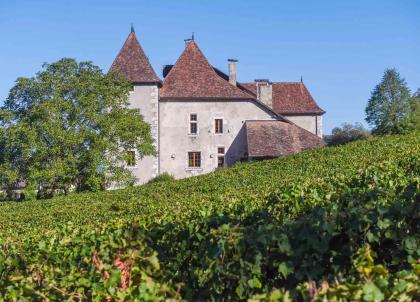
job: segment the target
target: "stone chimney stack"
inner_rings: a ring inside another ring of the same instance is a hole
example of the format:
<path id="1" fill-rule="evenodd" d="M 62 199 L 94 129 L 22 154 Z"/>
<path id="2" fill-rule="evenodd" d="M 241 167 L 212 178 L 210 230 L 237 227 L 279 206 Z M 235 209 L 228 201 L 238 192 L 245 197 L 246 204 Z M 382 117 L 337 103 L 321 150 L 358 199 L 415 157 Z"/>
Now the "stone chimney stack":
<path id="1" fill-rule="evenodd" d="M 257 90 L 257 99 L 263 103 L 271 108 L 272 108 L 272 83 L 267 79 L 256 79 L 255 82 L 256 82 Z"/>
<path id="2" fill-rule="evenodd" d="M 236 78 L 236 63 L 239 61 L 235 59 L 228 59 L 228 67 L 229 83 L 230 83 L 235 86 L 236 86 L 237 83 Z"/>

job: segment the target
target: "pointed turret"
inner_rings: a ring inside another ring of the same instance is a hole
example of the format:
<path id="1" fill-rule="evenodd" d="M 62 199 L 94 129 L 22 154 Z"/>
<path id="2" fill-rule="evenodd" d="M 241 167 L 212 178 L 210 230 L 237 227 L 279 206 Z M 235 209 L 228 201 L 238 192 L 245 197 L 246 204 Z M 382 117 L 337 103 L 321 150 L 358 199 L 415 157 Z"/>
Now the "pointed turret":
<path id="1" fill-rule="evenodd" d="M 135 34 L 133 26 L 132 25 L 131 31 L 126 40 L 124 44 L 113 63 L 110 69 L 110 72 L 117 71 L 121 72 L 127 79 L 133 83 L 160 83 L 160 80 L 153 69 Z"/>
<path id="2" fill-rule="evenodd" d="M 193 39 L 187 41 L 186 47 L 176 63 L 166 77 L 160 92 L 161 98 L 203 98 L 207 99 L 211 98 L 218 99 L 252 99 L 250 95 L 222 78 L 217 74 L 197 45 Z"/>

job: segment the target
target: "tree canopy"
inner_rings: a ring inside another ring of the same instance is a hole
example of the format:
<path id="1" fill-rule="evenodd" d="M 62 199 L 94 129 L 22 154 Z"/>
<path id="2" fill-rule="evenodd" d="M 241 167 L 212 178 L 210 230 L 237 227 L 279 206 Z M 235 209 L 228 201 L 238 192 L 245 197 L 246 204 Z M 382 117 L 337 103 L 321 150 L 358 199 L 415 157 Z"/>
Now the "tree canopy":
<path id="1" fill-rule="evenodd" d="M 0 185 L 7 191 L 22 185 L 29 191 L 37 190 L 42 197 L 48 197 L 59 191 L 66 193 L 73 189 L 77 191 L 97 191 L 112 185 L 119 186 L 133 183 L 134 178 L 124 165 L 128 155 L 128 150 L 136 150 L 140 156 L 151 155 L 155 152 L 149 125 L 144 121 L 139 109 L 129 109 L 128 96 L 132 85 L 118 74 L 105 74 L 91 62 L 77 62 L 73 59 L 65 58 L 51 64 L 43 64 L 43 70 L 31 78 L 18 78 L 0 112 Z"/>
<path id="2" fill-rule="evenodd" d="M 413 95 L 411 101 L 412 112 L 411 123 L 414 124 L 414 128 L 418 131 L 420 131 L 420 87 Z"/>
<path id="3" fill-rule="evenodd" d="M 397 134 L 406 133 L 412 130 L 415 126 L 413 123 L 413 107 L 411 95 L 405 81 L 395 69 L 387 69 L 384 73 L 382 80 L 373 90 L 365 110 L 366 114 L 366 121 L 373 126 L 372 132 L 379 135 L 386 134 Z"/>
<path id="4" fill-rule="evenodd" d="M 328 146 L 335 146 L 345 144 L 354 141 L 368 138 L 371 136 L 369 131 L 363 127 L 362 123 L 355 123 L 354 125 L 349 123 L 343 123 L 341 127 L 334 127 L 330 135 L 325 136 L 325 141 Z"/>

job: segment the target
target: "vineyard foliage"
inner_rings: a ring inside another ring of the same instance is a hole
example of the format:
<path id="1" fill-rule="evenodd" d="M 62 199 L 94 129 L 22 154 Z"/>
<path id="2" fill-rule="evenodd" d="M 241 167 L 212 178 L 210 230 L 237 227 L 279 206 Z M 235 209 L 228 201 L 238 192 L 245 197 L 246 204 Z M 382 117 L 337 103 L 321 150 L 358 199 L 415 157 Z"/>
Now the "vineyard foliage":
<path id="1" fill-rule="evenodd" d="M 155 301 L 170 300 L 207 301 L 410 301 L 420 298 L 420 134 L 388 137 L 357 142 L 339 147 L 323 148 L 273 160 L 242 164 L 206 175 L 178 181 L 157 182 L 143 186 L 117 191 L 72 195 L 51 200 L 0 204 L 0 301 L 18 300 L 23 296 L 31 300 Z"/>

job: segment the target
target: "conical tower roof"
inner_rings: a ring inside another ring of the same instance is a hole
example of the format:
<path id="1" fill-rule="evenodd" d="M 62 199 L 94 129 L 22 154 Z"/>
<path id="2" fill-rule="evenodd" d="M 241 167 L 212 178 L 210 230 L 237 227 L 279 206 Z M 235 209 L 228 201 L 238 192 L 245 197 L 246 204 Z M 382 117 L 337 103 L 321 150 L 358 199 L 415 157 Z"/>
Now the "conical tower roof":
<path id="1" fill-rule="evenodd" d="M 121 72 L 128 80 L 134 83 L 156 83 L 160 82 L 160 80 L 153 69 L 149 61 L 136 36 L 133 29 L 132 30 L 124 44 L 113 63 L 110 69 L 110 72 L 117 71 Z"/>

